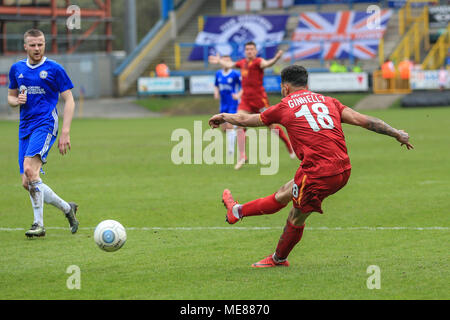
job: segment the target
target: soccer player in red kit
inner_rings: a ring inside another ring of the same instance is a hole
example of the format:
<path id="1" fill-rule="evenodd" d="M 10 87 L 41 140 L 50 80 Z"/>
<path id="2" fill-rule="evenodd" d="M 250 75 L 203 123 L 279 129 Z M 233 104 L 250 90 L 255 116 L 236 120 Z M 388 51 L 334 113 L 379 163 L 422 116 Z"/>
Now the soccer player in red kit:
<path id="1" fill-rule="evenodd" d="M 241 101 L 238 107 L 238 113 L 245 114 L 259 114 L 270 106 L 263 84 L 264 73 L 264 69 L 272 66 L 281 58 L 283 51 L 278 51 L 274 58 L 267 60 L 257 57 L 258 51 L 254 42 L 247 42 L 245 45 L 245 58 L 235 62 L 230 60 L 222 59 L 218 56 L 209 56 L 209 62 L 213 64 L 219 64 L 226 68 L 238 68 L 241 70 L 242 94 Z M 235 167 L 236 170 L 240 169 L 246 160 L 245 149 L 245 132 L 242 127 L 237 129 L 237 135 L 238 147 L 240 154 L 240 158 Z M 288 138 L 281 127 L 275 123 L 269 126 L 274 133 L 278 134 L 280 138 L 285 144 L 292 159 L 296 157 Z"/>
<path id="2" fill-rule="evenodd" d="M 312 92 L 307 90 L 308 72 L 302 67 L 295 64 L 284 69 L 281 74 L 281 90 L 284 97 L 280 103 L 269 108 L 259 115 L 237 114 L 219 114 L 212 117 L 209 122 L 212 127 L 218 127 L 221 123 L 226 122 L 236 125 L 250 127 L 266 126 L 276 122 L 285 126 L 296 154 L 302 162 L 293 179 L 283 186 L 275 193 L 267 197 L 255 200 L 241 205 L 235 202 L 228 188 L 224 190 L 222 199 L 227 209 L 226 221 L 232 225 L 244 217 L 268 214 L 272 214 L 282 209 L 292 200 L 293 206 L 288 217 L 286 225 L 278 243 L 275 253 L 252 265 L 252 267 L 265 267 L 288 266 L 287 256 L 302 237 L 306 219 L 313 212 L 323 213 L 321 206 L 322 201 L 345 186 L 350 176 L 351 167 L 341 123 L 345 123 L 362 127 L 380 134 L 392 136 L 409 150 L 413 148 L 409 141 L 409 135 L 402 130 L 395 129 L 379 119 L 361 114 L 343 105 L 336 99 Z"/>

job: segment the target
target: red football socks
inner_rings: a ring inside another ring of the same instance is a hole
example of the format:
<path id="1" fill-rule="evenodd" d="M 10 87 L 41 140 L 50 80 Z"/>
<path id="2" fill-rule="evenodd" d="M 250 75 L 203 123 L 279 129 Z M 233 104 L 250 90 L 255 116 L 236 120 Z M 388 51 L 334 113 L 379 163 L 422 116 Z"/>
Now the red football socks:
<path id="1" fill-rule="evenodd" d="M 286 206 L 286 205 L 279 203 L 276 199 L 274 194 L 267 197 L 258 199 L 244 204 L 239 207 L 239 214 L 241 218 L 244 217 L 253 216 L 276 213 Z"/>
<path id="2" fill-rule="evenodd" d="M 288 256 L 297 243 L 301 240 L 303 233 L 305 225 L 301 226 L 294 226 L 291 222 L 287 221 L 286 225 L 278 243 L 275 254 L 277 258 L 281 260 L 285 260 Z"/>
<path id="3" fill-rule="evenodd" d="M 293 149 L 288 137 L 284 131 L 279 125 L 275 125 L 275 129 L 272 129 L 272 131 L 280 137 L 280 138 L 285 144 L 290 154 L 291 153 L 293 152 Z"/>

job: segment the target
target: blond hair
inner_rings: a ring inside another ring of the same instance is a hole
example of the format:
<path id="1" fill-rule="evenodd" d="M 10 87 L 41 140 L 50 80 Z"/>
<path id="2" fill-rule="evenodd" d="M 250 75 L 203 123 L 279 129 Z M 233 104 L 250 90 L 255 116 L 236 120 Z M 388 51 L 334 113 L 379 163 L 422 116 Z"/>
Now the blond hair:
<path id="1" fill-rule="evenodd" d="M 24 34 L 24 42 L 26 42 L 26 39 L 29 37 L 37 37 L 44 36 L 44 34 L 41 30 L 37 29 L 28 29 Z"/>

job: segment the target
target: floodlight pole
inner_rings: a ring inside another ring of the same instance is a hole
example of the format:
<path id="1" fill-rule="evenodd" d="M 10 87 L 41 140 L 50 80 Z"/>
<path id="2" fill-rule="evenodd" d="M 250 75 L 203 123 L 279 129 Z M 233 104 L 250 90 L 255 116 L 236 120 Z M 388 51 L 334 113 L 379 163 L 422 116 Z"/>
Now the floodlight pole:
<path id="1" fill-rule="evenodd" d="M 126 0 L 125 3 L 125 46 L 126 52 L 129 54 L 134 50 L 137 45 L 137 38 L 136 5 L 136 0 Z"/>

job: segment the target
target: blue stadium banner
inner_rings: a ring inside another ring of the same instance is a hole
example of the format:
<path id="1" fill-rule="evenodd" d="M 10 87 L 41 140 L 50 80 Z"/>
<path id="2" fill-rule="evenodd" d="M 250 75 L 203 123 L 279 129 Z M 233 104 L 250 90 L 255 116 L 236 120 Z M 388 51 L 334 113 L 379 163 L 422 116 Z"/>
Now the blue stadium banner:
<path id="1" fill-rule="evenodd" d="M 267 75 L 269 76 L 264 76 L 264 78 L 263 85 L 266 92 L 270 93 L 277 92 L 275 93 L 280 93 L 281 91 L 281 77 L 278 75 Z"/>
<path id="2" fill-rule="evenodd" d="M 219 54 L 222 55 L 229 55 L 235 60 L 244 57 L 244 44 L 249 41 L 254 41 L 257 45 L 260 56 L 271 59 L 276 53 L 277 49 L 277 43 L 283 40 L 289 15 L 242 15 L 238 16 L 209 16 L 206 21 L 203 31 L 199 33 L 196 39 L 196 45 L 190 55 L 189 60 L 203 60 L 208 58 L 206 56 Z"/>

